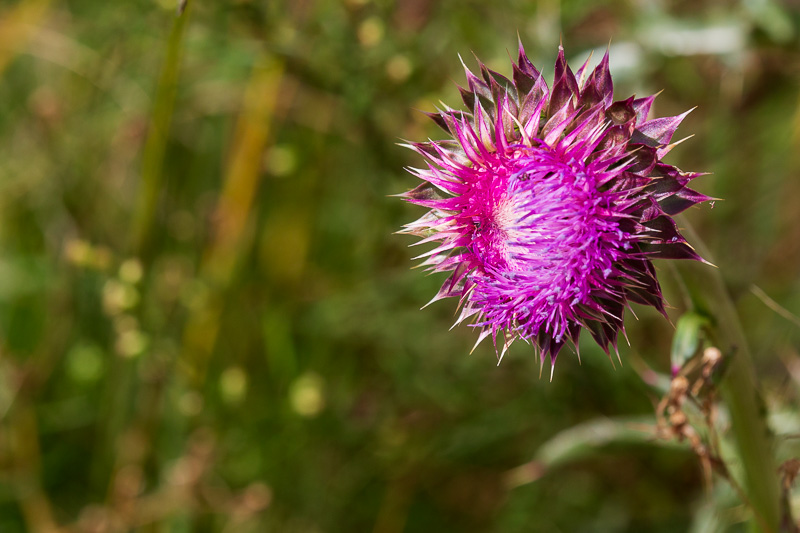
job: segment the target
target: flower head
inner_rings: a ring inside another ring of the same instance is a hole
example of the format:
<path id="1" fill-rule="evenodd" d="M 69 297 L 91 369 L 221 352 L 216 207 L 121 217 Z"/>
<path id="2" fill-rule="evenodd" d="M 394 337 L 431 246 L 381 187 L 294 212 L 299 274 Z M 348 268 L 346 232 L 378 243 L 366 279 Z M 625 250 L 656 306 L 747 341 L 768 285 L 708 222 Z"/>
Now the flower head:
<path id="1" fill-rule="evenodd" d="M 481 78 L 465 67 L 468 88 L 459 88 L 468 111 L 445 110 L 428 115 L 453 138 L 407 145 L 427 159 L 427 168 L 408 170 L 424 182 L 401 196 L 430 210 L 418 220 L 405 226 L 403 232 L 423 237 L 419 243 L 438 243 L 434 249 L 420 256 L 429 270 L 452 272 L 432 301 L 448 297 L 458 297 L 461 311 L 456 324 L 472 317 L 480 332 L 478 343 L 491 335 L 501 357 L 514 339 L 532 342 L 542 365 L 548 356 L 552 367 L 561 348 L 569 341 L 576 347 L 581 330 L 586 329 L 607 353 L 616 346 L 619 331 L 624 332 L 623 315 L 630 302 L 653 306 L 665 315 L 664 302 L 651 259 L 700 259 L 679 232 L 671 216 L 710 198 L 688 188 L 687 183 L 701 174 L 683 172 L 661 160 L 672 149 L 671 138 L 686 114 L 647 120 L 655 96 L 614 101 L 607 54 L 591 73 L 587 62 L 573 75 L 560 46 L 552 88 L 529 60 L 520 43 L 518 63 L 513 65 L 513 81 L 480 64 Z"/>

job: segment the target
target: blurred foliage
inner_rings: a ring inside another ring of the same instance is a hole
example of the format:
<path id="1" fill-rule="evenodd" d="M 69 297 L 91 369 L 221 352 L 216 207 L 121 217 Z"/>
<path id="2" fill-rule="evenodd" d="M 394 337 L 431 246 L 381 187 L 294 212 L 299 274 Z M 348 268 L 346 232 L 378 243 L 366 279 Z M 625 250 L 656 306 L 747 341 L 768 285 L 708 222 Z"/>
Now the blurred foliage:
<path id="1" fill-rule="evenodd" d="M 652 417 L 660 393 L 647 376 L 669 372 L 672 326 L 646 309 L 628 319 L 620 369 L 587 342 L 581 362 L 565 350 L 552 384 L 541 378 L 529 348 L 517 345 L 498 368 L 489 343 L 468 355 L 477 333 L 467 326 L 448 331 L 456 302 L 439 303 L 419 312 L 443 280 L 410 269 L 409 238 L 390 235 L 420 212 L 390 196 L 417 185 L 402 168 L 420 161 L 395 143 L 440 135 L 419 110 L 459 103 L 460 55 L 472 66 L 471 51 L 504 74 L 518 37 L 547 74 L 561 38 L 573 62 L 609 46 L 618 97 L 662 92 L 655 113 L 668 116 L 698 105 L 678 132 L 696 136 L 668 156 L 683 169 L 710 171 L 697 188 L 723 200 L 690 213 L 733 291 L 752 342 L 777 431 L 797 434 L 800 335 L 791 318 L 800 311 L 800 111 L 800 4 L 793 0 L 473 1 L 392 0 L 187 2 L 181 13 L 173 1 L 10 0 L 0 5 L 0 532 L 69 532 L 152 531 L 411 532 L 444 531 L 709 531 L 741 520 L 735 509 L 718 517 L 710 510 L 698 463 L 687 447 L 661 442 L 633 430 Z M 675 322 L 686 304 L 668 268 L 661 271 Z M 798 454 L 796 440 L 781 440 L 784 458 Z M 530 461 L 553 456 L 552 469 Z"/>

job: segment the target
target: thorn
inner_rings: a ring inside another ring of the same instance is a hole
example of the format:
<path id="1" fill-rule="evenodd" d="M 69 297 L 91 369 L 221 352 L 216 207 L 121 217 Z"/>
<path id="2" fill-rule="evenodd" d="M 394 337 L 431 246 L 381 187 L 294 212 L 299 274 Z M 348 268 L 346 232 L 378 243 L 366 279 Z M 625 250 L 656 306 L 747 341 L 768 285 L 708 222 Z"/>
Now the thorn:
<path id="1" fill-rule="evenodd" d="M 669 147 L 672 148 L 694 137 L 695 135 L 696 134 L 692 134 L 670 144 Z"/>
<path id="2" fill-rule="evenodd" d="M 625 339 L 628 346 L 631 347 L 631 344 L 628 336 L 626 331 L 624 327 L 622 327 L 621 330 L 622 334 Z"/>
<path id="3" fill-rule="evenodd" d="M 610 354 L 610 353 L 607 349 L 607 345 L 606 347 L 606 352 L 610 362 L 611 362 L 612 366 L 612 367 L 616 372 L 616 364 L 615 364 L 613 359 Z"/>
<path id="4" fill-rule="evenodd" d="M 437 295 L 433 297 L 430 301 L 420 308 L 421 311 L 433 303 L 441 299 L 438 294 Z"/>

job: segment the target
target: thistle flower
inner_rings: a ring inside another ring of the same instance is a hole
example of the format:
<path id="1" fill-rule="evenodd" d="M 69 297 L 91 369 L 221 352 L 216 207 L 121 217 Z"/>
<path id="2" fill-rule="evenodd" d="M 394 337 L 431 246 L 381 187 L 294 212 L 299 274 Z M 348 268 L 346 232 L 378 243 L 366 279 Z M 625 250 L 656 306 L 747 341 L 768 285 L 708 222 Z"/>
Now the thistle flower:
<path id="1" fill-rule="evenodd" d="M 685 173 L 661 160 L 678 143 L 669 144 L 685 115 L 647 120 L 655 96 L 614 101 L 607 53 L 591 73 L 587 62 L 573 75 L 559 46 L 552 89 L 530 61 L 520 43 L 518 64 L 513 64 L 513 81 L 480 64 L 480 78 L 465 67 L 468 88 L 459 88 L 468 112 L 449 109 L 427 114 L 453 138 L 406 145 L 427 159 L 427 169 L 407 169 L 424 182 L 401 197 L 430 210 L 402 231 L 423 238 L 416 244 L 437 243 L 435 248 L 420 256 L 430 271 L 452 273 L 431 302 L 448 297 L 458 298 L 461 311 L 456 324 L 474 316 L 473 326 L 481 329 L 477 344 L 491 335 L 500 359 L 512 342 L 520 338 L 533 344 L 541 367 L 549 356 L 552 372 L 558 352 L 569 341 L 577 349 L 580 332 L 585 328 L 608 355 L 610 345 L 616 352 L 618 332 L 624 332 L 623 315 L 630 302 L 652 306 L 665 315 L 664 302 L 652 259 L 701 259 L 681 235 L 671 216 L 710 198 L 686 187 L 699 173 Z"/>

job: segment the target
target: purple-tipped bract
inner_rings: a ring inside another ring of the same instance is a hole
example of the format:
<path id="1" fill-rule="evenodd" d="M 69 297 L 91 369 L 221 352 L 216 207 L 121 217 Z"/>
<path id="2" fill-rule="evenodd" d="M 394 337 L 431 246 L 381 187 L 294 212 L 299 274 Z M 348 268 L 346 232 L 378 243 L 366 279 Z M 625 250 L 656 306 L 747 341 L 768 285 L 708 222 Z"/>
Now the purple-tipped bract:
<path id="1" fill-rule="evenodd" d="M 685 115 L 647 120 L 655 96 L 614 101 L 607 54 L 591 73 L 587 62 L 573 75 L 560 47 L 551 88 L 520 47 L 518 64 L 513 65 L 513 81 L 480 65 L 481 78 L 465 67 L 468 89 L 459 88 L 468 112 L 448 109 L 430 115 L 453 139 L 407 144 L 428 160 L 426 169 L 408 169 L 424 182 L 403 196 L 409 201 L 430 210 L 402 231 L 439 245 L 421 256 L 431 271 L 452 273 L 434 298 L 458 297 L 461 309 L 457 324 L 473 316 L 473 325 L 482 329 L 478 342 L 491 335 L 502 356 L 510 343 L 519 338 L 532 342 L 542 365 L 547 356 L 552 364 L 568 339 L 576 348 L 580 332 L 585 328 L 608 354 L 623 326 L 623 315 L 630 302 L 653 306 L 664 314 L 664 302 L 651 259 L 701 259 L 681 236 L 671 216 L 710 198 L 688 188 L 687 183 L 701 174 L 683 172 L 661 160 L 672 149 L 671 138 Z"/>

